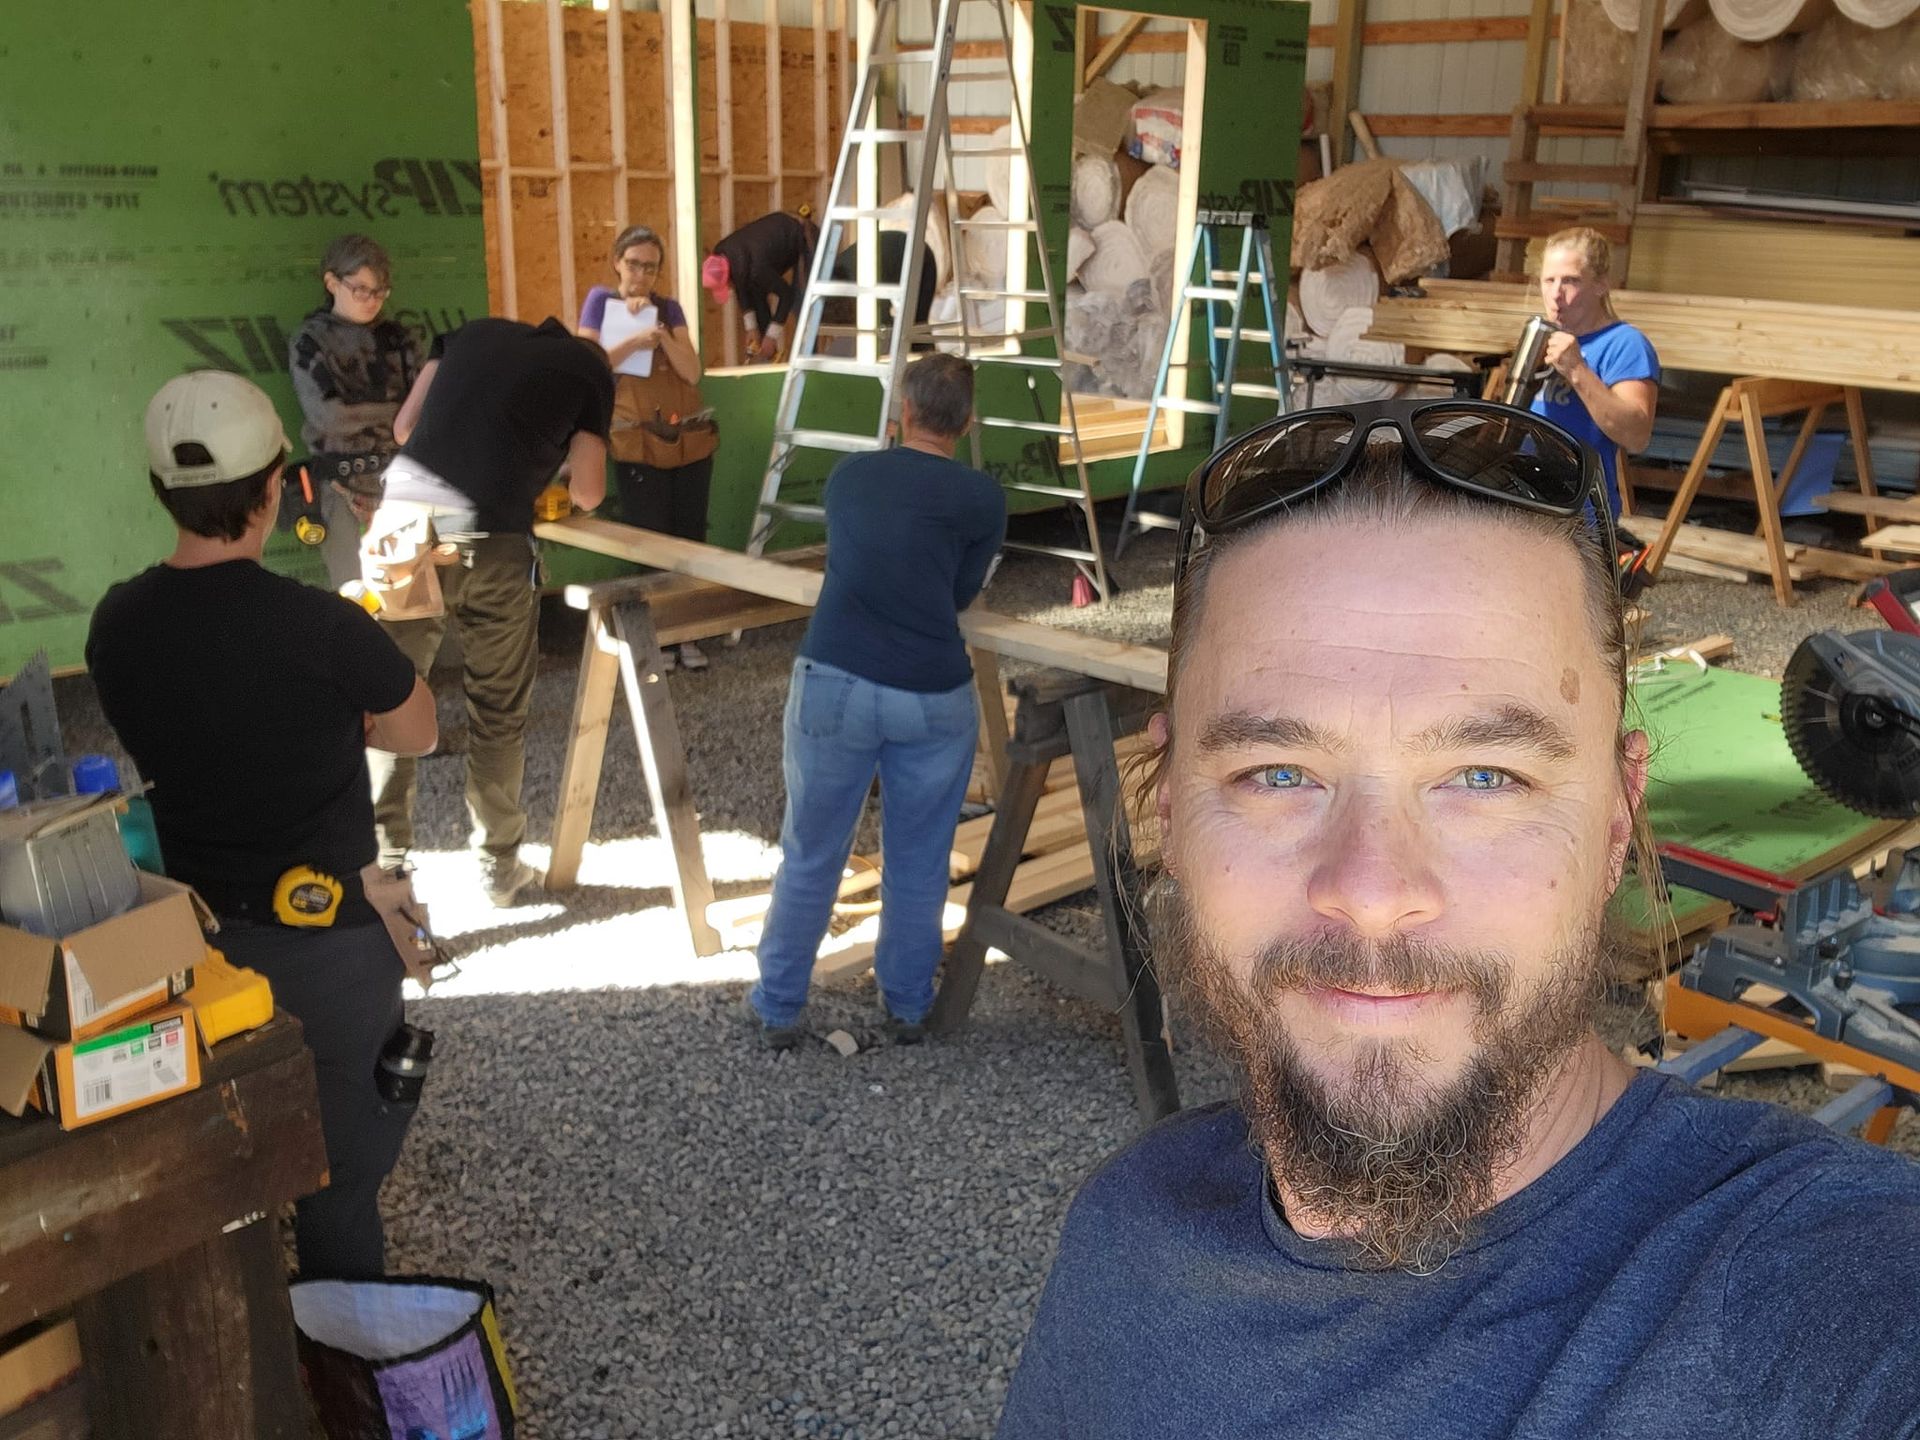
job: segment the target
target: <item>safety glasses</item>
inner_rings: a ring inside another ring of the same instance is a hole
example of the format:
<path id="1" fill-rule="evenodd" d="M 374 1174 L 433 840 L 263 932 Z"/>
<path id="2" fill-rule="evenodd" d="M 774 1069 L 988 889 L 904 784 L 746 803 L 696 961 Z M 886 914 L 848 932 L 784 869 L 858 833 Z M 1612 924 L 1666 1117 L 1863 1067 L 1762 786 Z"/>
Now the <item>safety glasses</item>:
<path id="1" fill-rule="evenodd" d="M 1598 526 L 1609 556 L 1619 556 L 1599 458 L 1564 430 L 1537 415 L 1496 403 L 1454 400 L 1392 400 L 1359 405 L 1320 408 L 1284 415 L 1228 441 L 1193 472 L 1185 492 L 1176 565 L 1176 583 L 1203 544 L 1300 502 L 1350 476 L 1363 461 L 1371 435 L 1384 425 L 1396 431 L 1407 469 L 1428 482 L 1534 512 L 1571 518 L 1585 514 Z M 1641 583 L 1637 563 L 1616 564 L 1615 581 L 1630 595 Z"/>

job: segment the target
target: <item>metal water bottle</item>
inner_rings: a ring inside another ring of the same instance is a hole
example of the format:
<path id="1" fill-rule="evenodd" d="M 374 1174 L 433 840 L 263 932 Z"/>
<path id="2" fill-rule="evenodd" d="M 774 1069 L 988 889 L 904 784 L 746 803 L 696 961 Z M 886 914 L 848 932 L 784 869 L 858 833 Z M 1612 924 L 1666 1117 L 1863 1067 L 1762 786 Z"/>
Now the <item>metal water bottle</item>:
<path id="1" fill-rule="evenodd" d="M 430 1066 L 434 1037 L 433 1032 L 404 1023 L 389 1037 L 378 1058 L 375 1079 L 380 1096 L 390 1104 L 410 1107 L 418 1103 Z"/>
<path id="2" fill-rule="evenodd" d="M 1562 328 L 1541 316 L 1531 316 L 1526 322 L 1512 356 L 1501 398 L 1502 403 L 1519 408 L 1525 407 L 1530 400 L 1541 370 L 1548 338 Z"/>

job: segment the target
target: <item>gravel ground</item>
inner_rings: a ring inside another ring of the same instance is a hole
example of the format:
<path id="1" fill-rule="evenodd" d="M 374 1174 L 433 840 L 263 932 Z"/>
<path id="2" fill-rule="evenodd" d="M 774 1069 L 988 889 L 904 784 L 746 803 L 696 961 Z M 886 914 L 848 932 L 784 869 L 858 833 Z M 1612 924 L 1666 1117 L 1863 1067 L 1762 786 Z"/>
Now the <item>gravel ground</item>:
<path id="1" fill-rule="evenodd" d="M 462 970 L 411 1011 L 440 1036 L 434 1079 L 385 1200 L 396 1270 L 486 1277 L 495 1285 L 532 1440 L 672 1436 L 989 1436 L 1067 1204 L 1077 1183 L 1136 1129 L 1114 1020 L 1007 965 L 991 971 L 966 1035 L 909 1050 L 877 1046 L 870 979 L 820 993 L 809 1017 L 816 1032 L 844 1026 L 866 1044 L 848 1060 L 820 1045 L 782 1058 L 757 1050 L 739 1012 L 750 955 L 695 962 L 667 906 L 667 857 L 653 830 L 624 712 L 617 715 L 583 884 L 560 901 L 500 912 L 476 904 L 460 792 L 464 725 L 456 682 L 438 682 L 446 754 L 423 762 L 419 819 L 423 889 Z M 799 626 L 789 624 L 711 650 L 710 671 L 671 677 L 713 873 L 722 896 L 765 888 L 781 814 L 779 714 Z M 1651 593 L 1652 633 L 1674 642 L 1720 631 L 1734 636 L 1738 667 L 1773 675 L 1802 634 L 1850 620 L 1844 586 L 1806 587 L 1796 609 L 1777 610 L 1767 587 L 1674 577 Z M 1062 564 L 1011 555 L 988 600 L 1000 610 L 1153 644 L 1165 642 L 1173 537 L 1159 532 L 1137 541 L 1118 570 L 1125 592 L 1109 606 L 1072 610 Z M 536 841 L 551 823 L 581 635 L 580 617 L 554 604 L 547 610 L 526 788 Z M 1813 1071 L 1729 1078 L 1725 1089 L 1808 1109 L 1829 1097 Z M 84 678 L 60 684 L 70 749 L 112 749 Z M 1189 1104 L 1228 1095 L 1227 1073 L 1201 1050 L 1179 1057 Z M 1050 924 L 1094 934 L 1100 922 L 1085 895 L 1049 909 Z M 1610 1039 L 1627 1040 L 1641 1018 L 1625 1003 L 1607 1017 Z M 1910 1116 L 1896 1142 L 1920 1155 Z"/>

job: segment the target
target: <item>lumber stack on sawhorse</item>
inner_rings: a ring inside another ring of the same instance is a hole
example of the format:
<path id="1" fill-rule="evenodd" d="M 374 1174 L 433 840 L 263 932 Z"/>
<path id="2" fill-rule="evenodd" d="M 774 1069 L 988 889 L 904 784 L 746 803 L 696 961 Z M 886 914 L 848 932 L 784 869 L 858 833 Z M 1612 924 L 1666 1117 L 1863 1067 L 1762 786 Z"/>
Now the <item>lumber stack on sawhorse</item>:
<path id="1" fill-rule="evenodd" d="M 674 863 L 672 898 L 687 927 L 695 954 L 719 954 L 722 941 L 706 917 L 714 895 L 704 862 L 685 752 L 662 666 L 660 630 L 651 607 L 654 597 L 686 588 L 676 576 L 652 574 L 566 587 L 567 604 L 586 612 L 587 624 L 556 814 L 546 889 L 570 889 L 577 880 L 581 856 L 592 822 L 617 687 L 625 692 L 655 823 L 669 843 Z"/>
<path id="2" fill-rule="evenodd" d="M 1115 738 L 1142 730 L 1161 696 L 1064 672 L 1050 671 L 1014 683 L 1017 707 L 1007 750 L 1007 776 L 984 853 L 972 883 L 965 923 L 948 953 L 931 1022 L 934 1029 L 947 1032 L 964 1024 L 974 1000 L 988 948 L 997 949 L 1061 987 L 1121 1016 L 1130 1075 L 1143 1122 L 1150 1123 L 1176 1111 L 1180 1105 L 1159 986 L 1149 960 L 1140 903 L 1142 887 L 1115 754 Z M 1080 944 L 1007 907 L 1006 903 L 1052 763 L 1067 754 L 1072 755 L 1105 935 L 1099 949 Z"/>

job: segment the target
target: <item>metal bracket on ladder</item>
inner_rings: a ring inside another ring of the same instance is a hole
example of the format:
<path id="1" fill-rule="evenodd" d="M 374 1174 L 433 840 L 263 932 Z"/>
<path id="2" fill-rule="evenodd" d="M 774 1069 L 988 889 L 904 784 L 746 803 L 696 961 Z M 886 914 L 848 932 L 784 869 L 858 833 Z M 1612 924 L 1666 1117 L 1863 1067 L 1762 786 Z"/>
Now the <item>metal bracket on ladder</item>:
<path id="1" fill-rule="evenodd" d="M 897 35 L 901 0 L 879 0 L 874 20 L 874 47 L 861 71 L 795 328 L 794 340 L 775 418 L 773 442 L 748 551 L 759 555 L 782 524 L 824 521 L 824 506 L 811 495 L 797 498 L 788 471 L 807 452 L 858 453 L 885 449 L 899 415 L 901 381 L 914 343 L 960 352 L 979 367 L 1007 366 L 1060 373 L 1063 338 L 1060 301 L 1038 218 L 1041 208 L 1012 61 L 1015 46 L 1004 0 L 933 0 L 935 32 L 931 47 L 903 48 Z M 1087 536 L 1085 547 L 1007 542 L 1007 546 L 1073 560 L 1104 601 L 1110 591 L 1072 397 L 1063 387 L 1060 419 L 1046 416 L 1031 372 L 1027 384 L 1033 414 L 979 414 L 969 436 L 971 462 L 982 469 L 982 430 L 1015 430 L 1035 435 L 1045 451 L 1052 481 L 1002 477 L 1003 489 L 1065 503 L 1079 512 Z M 1015 159 L 1026 189 L 1027 216 L 1018 220 L 960 219 L 954 161 L 999 155 Z M 948 85 L 985 79 L 1004 82 L 1012 98 L 1012 145 L 956 145 L 949 121 Z M 920 294 L 925 235 L 937 184 L 941 189 L 961 318 L 948 325 L 918 325 L 909 298 Z M 872 429 L 838 429 L 803 422 L 801 411 L 809 377 L 821 374 L 860 377 L 880 383 L 880 403 Z M 969 231 L 1004 232 L 1010 245 L 1032 246 L 1042 283 L 988 288 L 965 283 L 961 239 Z M 874 196 L 856 194 L 865 161 L 876 167 L 879 146 L 921 143 L 909 214 L 882 213 Z M 923 131 L 882 124 L 878 111 L 883 77 L 912 67 L 931 67 L 928 113 Z M 862 245 L 861 268 L 875 278 L 833 279 L 833 262 L 854 235 L 877 241 L 881 221 L 904 222 L 909 241 L 898 277 L 879 279 L 877 245 Z M 1002 43 L 996 56 L 955 56 L 959 17 L 969 5 L 988 8 L 997 20 Z M 967 317 L 977 303 L 1004 300 L 1012 323 L 1005 330 L 976 334 Z M 826 304 L 853 300 L 857 312 L 853 326 L 824 324 Z M 1046 325 L 1025 327 L 1024 306 L 1045 304 Z M 995 68 L 953 74 L 955 63 Z M 851 343 L 853 355 L 834 353 Z"/>
<path id="2" fill-rule="evenodd" d="M 1276 271 L 1266 217 L 1245 211 L 1200 211 L 1189 241 L 1175 321 L 1168 331 L 1131 480 L 1129 496 L 1115 548 L 1117 557 L 1136 532 L 1152 528 L 1177 528 L 1178 518 L 1140 508 L 1140 498 L 1155 430 L 1163 410 L 1212 418 L 1212 449 L 1226 442 L 1234 398 L 1271 399 L 1278 414 L 1287 410 L 1290 374 L 1285 351 L 1285 271 Z M 1176 353 L 1186 338 L 1182 317 L 1192 324 L 1194 303 L 1204 302 L 1209 375 L 1207 399 L 1193 399 L 1184 379 L 1177 394 L 1168 391 L 1169 375 L 1188 366 Z M 1241 339 L 1267 342 L 1271 369 L 1262 383 L 1244 383 L 1239 376 Z M 1249 329 L 1243 324 L 1251 285 L 1258 283 L 1265 329 Z M 1237 268 L 1220 268 L 1221 243 L 1239 236 Z"/>

